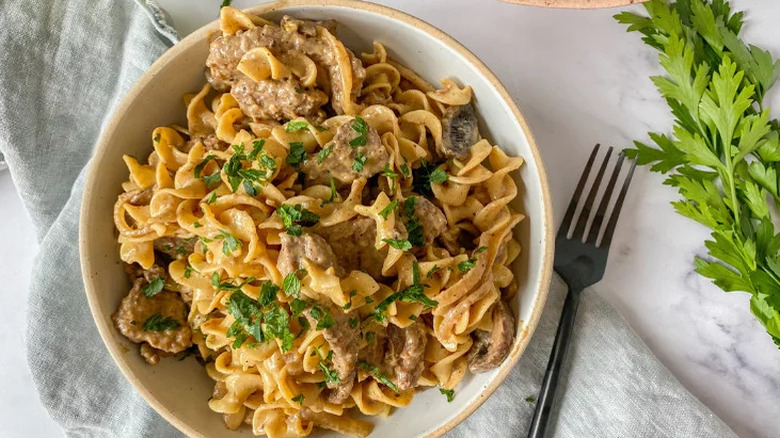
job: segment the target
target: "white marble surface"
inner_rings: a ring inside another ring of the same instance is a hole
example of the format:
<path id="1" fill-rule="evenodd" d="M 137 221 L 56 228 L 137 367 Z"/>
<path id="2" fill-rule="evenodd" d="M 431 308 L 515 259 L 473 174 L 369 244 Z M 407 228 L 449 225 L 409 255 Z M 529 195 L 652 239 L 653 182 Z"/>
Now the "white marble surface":
<path id="1" fill-rule="evenodd" d="M 645 139 L 648 129 L 668 131 L 672 119 L 647 76 L 659 73 L 655 53 L 641 43 L 637 35 L 629 35 L 610 17 L 615 11 L 564 11 L 527 8 L 489 0 L 405 0 L 380 2 L 420 17 L 449 33 L 477 54 L 499 77 L 519 103 L 540 146 L 549 174 L 556 214 L 559 221 L 587 154 L 596 141 L 622 148 L 635 139 Z M 780 437 L 777 414 L 780 403 L 780 352 L 750 314 L 746 294 L 726 294 L 693 272 L 692 257 L 701 253 L 706 231 L 695 223 L 675 215 L 668 203 L 676 198 L 673 191 L 661 185 L 662 177 L 640 170 L 635 177 L 615 239 L 606 276 L 594 289 L 607 298 L 683 384 L 743 437 Z M 0 176 L 0 281 L 4 306 L 13 310 L 0 320 L 0 345 L 7 354 L 0 355 L 0 436 L 56 436 L 60 433 L 41 407 L 32 386 L 23 351 L 24 311 L 32 259 L 36 249 L 34 234 L 6 172 Z M 769 0 L 734 0 L 735 7 L 747 10 L 746 39 L 780 56 L 780 30 L 775 23 L 780 14 L 780 2 Z M 216 17 L 220 1 L 159 0 L 170 13 L 183 35 Z M 251 6 L 256 0 L 235 0 L 234 6 Z M 780 109 L 780 99 L 774 92 L 770 104 Z"/>

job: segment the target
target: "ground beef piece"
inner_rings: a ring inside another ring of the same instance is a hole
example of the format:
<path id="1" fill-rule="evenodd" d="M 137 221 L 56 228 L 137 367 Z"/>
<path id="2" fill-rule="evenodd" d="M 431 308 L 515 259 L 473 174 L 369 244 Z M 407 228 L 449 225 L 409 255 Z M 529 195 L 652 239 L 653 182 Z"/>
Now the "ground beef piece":
<path id="1" fill-rule="evenodd" d="M 174 292 L 164 291 L 158 293 L 150 298 L 145 297 L 142 288 L 149 283 L 144 278 L 137 278 L 134 282 L 129 294 L 123 299 L 118 310 L 113 316 L 115 324 L 122 334 L 133 342 L 140 343 L 145 342 L 155 349 L 170 353 L 177 353 L 183 351 L 192 345 L 192 331 L 186 320 L 187 309 L 179 294 Z M 149 331 L 143 330 L 144 324 L 152 315 L 158 315 L 163 318 L 172 318 L 179 325 L 175 328 L 162 331 Z"/>
<path id="2" fill-rule="evenodd" d="M 302 169 L 309 183 L 320 184 L 329 184 L 331 176 L 338 187 L 349 186 L 358 177 L 369 178 L 379 173 L 389 163 L 389 156 L 376 130 L 370 126 L 364 125 L 367 132 L 361 133 L 358 129 L 363 129 L 356 120 L 352 119 L 339 127 L 330 143 L 324 147 L 333 149 L 321 163 L 315 153 L 303 163 Z M 350 142 L 355 141 L 359 137 L 365 138 L 365 145 L 351 146 Z M 358 155 L 365 158 L 362 168 L 355 165 Z"/>
<path id="3" fill-rule="evenodd" d="M 322 269 L 327 269 L 333 266 L 337 276 L 343 277 L 344 273 L 341 267 L 337 262 L 337 258 L 328 242 L 318 235 L 305 232 L 300 236 L 292 236 L 286 233 L 281 234 L 281 249 L 278 256 L 277 263 L 277 267 L 283 276 L 298 270 L 304 268 L 303 259 L 307 259 L 312 264 Z"/>
<path id="4" fill-rule="evenodd" d="M 385 357 L 385 365 L 399 390 L 404 391 L 415 387 L 423 371 L 424 366 L 423 359 L 427 338 L 425 327 L 422 322 L 417 321 L 405 328 L 401 328 L 389 323 L 386 330 L 388 348 Z"/>

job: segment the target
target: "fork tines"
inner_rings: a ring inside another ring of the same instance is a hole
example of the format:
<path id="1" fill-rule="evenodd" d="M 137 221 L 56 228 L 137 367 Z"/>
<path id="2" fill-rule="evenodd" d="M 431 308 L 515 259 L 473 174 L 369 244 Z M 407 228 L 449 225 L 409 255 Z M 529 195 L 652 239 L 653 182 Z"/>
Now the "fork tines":
<path id="1" fill-rule="evenodd" d="M 620 152 L 591 224 L 589 228 L 587 227 L 591 214 L 592 208 L 601 187 L 602 181 L 614 148 L 609 147 L 594 179 L 589 192 L 583 203 L 579 201 L 584 190 L 601 145 L 597 144 L 594 148 L 587 162 L 571 200 L 559 230 L 559 239 L 564 234 L 567 238 L 578 239 L 598 247 L 610 245 L 622 206 L 625 197 L 636 166 L 636 160 L 632 160 L 627 174 L 623 180 L 622 187 L 611 211 L 606 226 L 603 226 L 609 204 L 622 167 L 625 160 L 625 151 Z M 576 225 L 574 230 L 570 237 L 569 232 L 573 220 Z M 580 204 L 581 206 L 579 215 L 574 218 Z M 602 241 L 598 240 L 603 231 Z"/>

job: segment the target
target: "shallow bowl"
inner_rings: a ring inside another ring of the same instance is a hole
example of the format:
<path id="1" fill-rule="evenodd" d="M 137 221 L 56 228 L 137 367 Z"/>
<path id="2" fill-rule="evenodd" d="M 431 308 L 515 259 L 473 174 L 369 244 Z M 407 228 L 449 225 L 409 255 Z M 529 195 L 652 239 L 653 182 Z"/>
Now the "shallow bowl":
<path id="1" fill-rule="evenodd" d="M 552 269 L 553 237 L 552 207 L 545 173 L 538 148 L 521 113 L 505 89 L 485 65 L 459 43 L 445 33 L 418 19 L 386 7 L 350 0 L 288 0 L 259 6 L 248 11 L 277 21 L 283 14 L 314 19 L 334 18 L 339 22 L 339 36 L 354 52 L 371 51 L 373 39 L 384 43 L 390 55 L 436 85 L 442 76 L 472 86 L 482 134 L 510 154 L 524 157 L 526 162 L 519 173 L 518 207 L 527 217 L 517 229 L 524 248 L 516 270 L 521 289 L 511 306 L 518 317 L 516 341 L 507 360 L 498 368 L 488 373 L 466 377 L 457 388 L 455 400 L 450 403 L 435 389 L 416 394 L 411 406 L 397 410 L 387 419 L 376 418 L 373 437 L 440 436 L 476 410 L 495 390 L 511 370 L 526 347 L 539 319 L 547 293 Z M 113 205 L 128 174 L 121 157 L 123 153 L 145 158 L 151 150 L 150 139 L 154 127 L 176 123 L 186 124 L 181 95 L 201 89 L 204 82 L 204 65 L 208 50 L 209 36 L 219 28 L 215 21 L 191 34 L 162 55 L 137 82 L 118 107 L 102 135 L 93 157 L 84 192 L 80 223 L 80 245 L 83 280 L 94 319 L 108 350 L 125 376 L 153 408 L 185 434 L 195 437 L 226 437 L 251 436 L 251 430 L 230 431 L 225 428 L 221 416 L 209 410 L 207 405 L 213 386 L 203 367 L 193 360 L 163 360 L 156 366 L 148 366 L 138 353 L 138 347 L 124 338 L 113 325 L 111 316 L 129 289 L 128 281 L 121 265 L 112 217 Z"/>

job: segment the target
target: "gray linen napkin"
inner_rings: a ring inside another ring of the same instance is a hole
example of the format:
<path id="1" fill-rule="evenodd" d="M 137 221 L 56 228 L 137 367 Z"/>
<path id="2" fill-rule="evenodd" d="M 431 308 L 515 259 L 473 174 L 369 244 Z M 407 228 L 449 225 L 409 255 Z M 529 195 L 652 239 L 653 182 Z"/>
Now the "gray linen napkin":
<path id="1" fill-rule="evenodd" d="M 0 153 L 5 154 L 15 182 L 31 216 L 41 242 L 31 284 L 27 336 L 28 361 L 43 404 L 69 437 L 170 437 L 182 435 L 147 406 L 120 373 L 108 355 L 92 321 L 82 287 L 77 243 L 79 210 L 84 182 L 85 166 L 104 123 L 131 84 L 177 37 L 152 0 L 112 0 L 36 2 L 0 1 L 0 91 Z M 567 372 L 559 398 L 557 420 L 551 429 L 558 437 L 727 437 L 735 434 L 682 387 L 603 299 L 588 290 L 582 300 Z M 525 398 L 536 396 L 543 376 L 563 298 L 564 286 L 556 279 L 539 327 L 523 357 L 506 381 L 478 411 L 448 435 L 455 437 L 515 437 L 525 435 L 534 405 Z"/>

